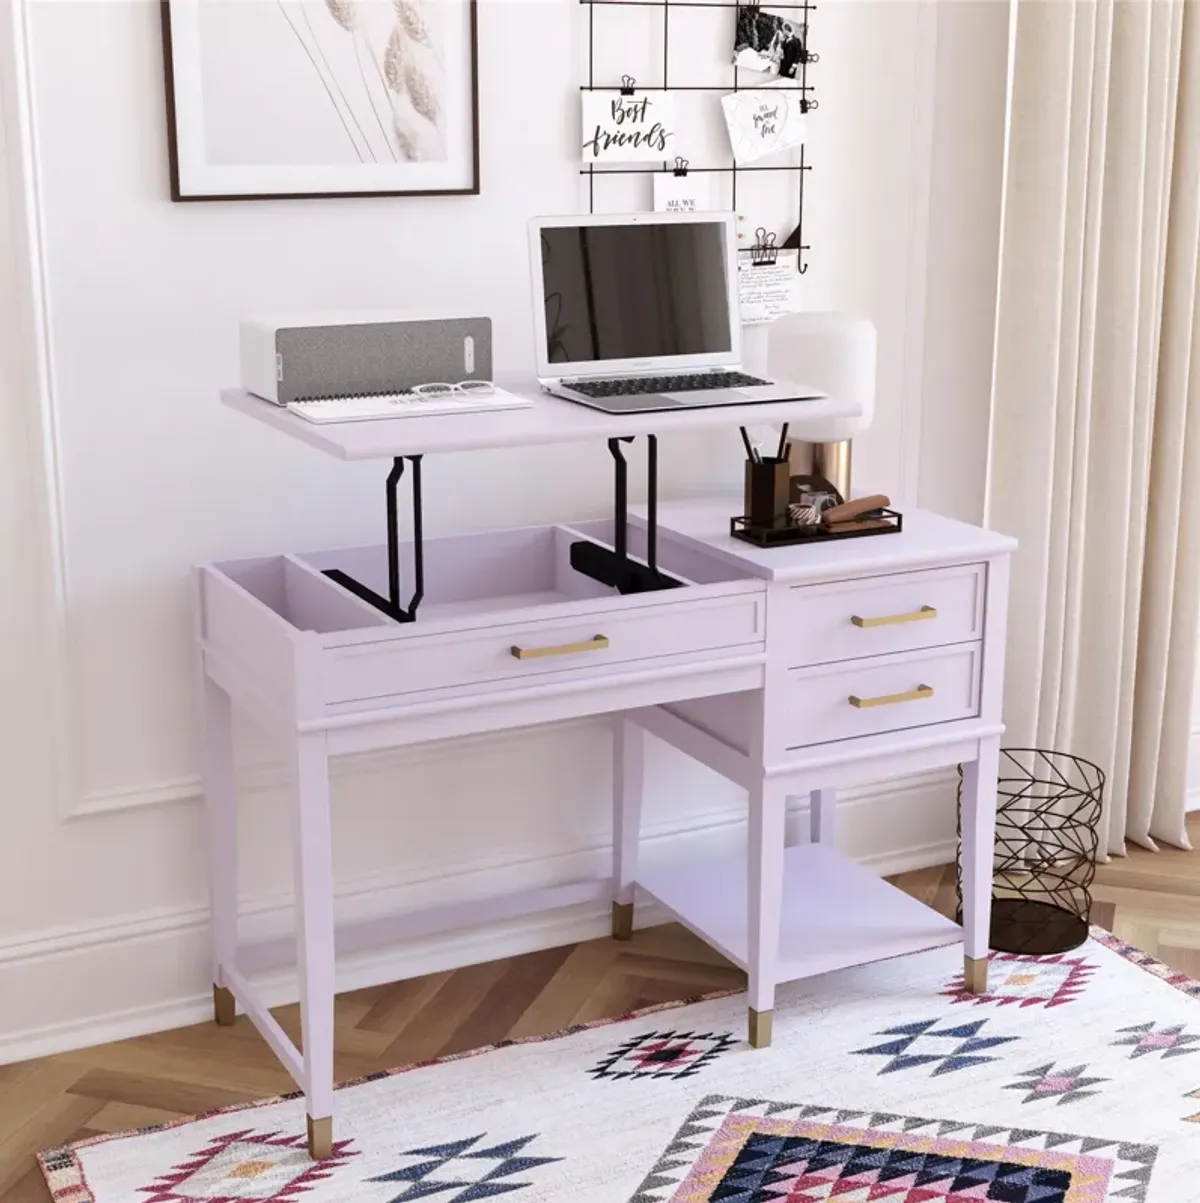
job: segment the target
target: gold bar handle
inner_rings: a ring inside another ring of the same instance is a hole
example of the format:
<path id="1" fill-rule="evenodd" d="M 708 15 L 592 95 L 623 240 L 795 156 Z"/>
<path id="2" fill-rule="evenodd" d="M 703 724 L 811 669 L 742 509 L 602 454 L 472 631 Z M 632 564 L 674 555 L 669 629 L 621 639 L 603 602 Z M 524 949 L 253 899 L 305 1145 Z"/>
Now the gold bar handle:
<path id="1" fill-rule="evenodd" d="M 865 629 L 902 624 L 937 618 L 937 608 L 926 605 L 916 611 L 876 617 L 863 617 L 855 614 L 851 618 L 852 623 L 857 627 Z"/>
<path id="2" fill-rule="evenodd" d="M 510 655 L 519 660 L 530 660 L 549 657 L 575 654 L 609 648 L 609 639 L 603 635 L 597 635 L 589 640 L 552 646 L 533 648 L 526 648 L 514 645 L 510 649 Z"/>
<path id="3" fill-rule="evenodd" d="M 863 709 L 927 699 L 934 697 L 934 688 L 926 685 L 919 685 L 916 689 L 905 692 L 866 698 L 862 698 L 852 695 L 848 697 L 849 704 L 856 708 Z"/>

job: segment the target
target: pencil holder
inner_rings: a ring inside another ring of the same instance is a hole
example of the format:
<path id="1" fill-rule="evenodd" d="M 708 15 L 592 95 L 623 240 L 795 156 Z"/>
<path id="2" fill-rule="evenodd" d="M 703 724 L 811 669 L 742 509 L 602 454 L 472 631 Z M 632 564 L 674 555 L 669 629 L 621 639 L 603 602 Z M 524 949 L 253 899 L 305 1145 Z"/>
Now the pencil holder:
<path id="1" fill-rule="evenodd" d="M 753 526 L 770 526 L 778 522 L 786 522 L 789 501 L 790 464 L 787 459 L 765 458 L 761 460 L 747 460 L 745 467 L 745 514 Z"/>

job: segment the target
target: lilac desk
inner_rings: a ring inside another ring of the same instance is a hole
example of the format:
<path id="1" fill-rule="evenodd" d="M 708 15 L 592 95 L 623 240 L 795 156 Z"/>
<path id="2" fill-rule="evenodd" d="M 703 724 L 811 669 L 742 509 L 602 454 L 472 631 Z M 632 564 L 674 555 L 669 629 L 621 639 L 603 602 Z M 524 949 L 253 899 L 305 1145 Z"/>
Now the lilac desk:
<path id="1" fill-rule="evenodd" d="M 727 536 L 734 499 L 666 505 L 627 517 L 620 438 L 662 431 L 788 421 L 799 439 L 808 420 L 855 413 L 834 400 L 616 418 L 540 396 L 532 409 L 468 420 L 458 417 L 316 426 L 236 391 L 224 403 L 340 459 L 391 459 L 388 544 L 204 565 L 197 573 L 206 724 L 205 775 L 210 823 L 214 995 L 217 1023 L 231 1023 L 240 1004 L 306 1094 L 311 1155 L 328 1156 L 333 1130 L 333 1014 L 335 954 L 554 907 L 611 900 L 615 936 L 629 938 L 637 888 L 656 898 L 749 974 L 749 1037 L 756 1047 L 769 1043 L 776 984 L 830 969 L 965 940 L 968 979 L 984 987 L 1009 540 L 928 514 L 908 513 L 902 535 L 762 553 Z M 615 716 L 613 876 L 334 930 L 328 758 L 598 713 Z M 419 457 L 426 453 L 604 438 L 615 451 L 615 519 L 427 540 L 402 542 L 396 531 L 397 466 L 409 461 L 419 502 Z M 835 789 L 957 762 L 964 764 L 964 926 L 960 928 L 862 870 L 835 851 Z M 249 946 L 238 936 L 236 809 L 232 724 L 235 705 L 284 737 L 295 785 L 296 939 Z M 749 851 L 724 862 L 638 872 L 643 742 L 649 731 L 747 788 L 749 800 Z M 300 1052 L 255 994 L 253 974 L 294 960 L 299 966 L 304 1052 Z M 595 563 L 653 570 L 658 588 L 626 593 L 597 578 Z M 786 848 L 783 824 L 789 797 L 811 798 L 812 843 Z M 398 581 L 401 563 L 421 579 Z"/>

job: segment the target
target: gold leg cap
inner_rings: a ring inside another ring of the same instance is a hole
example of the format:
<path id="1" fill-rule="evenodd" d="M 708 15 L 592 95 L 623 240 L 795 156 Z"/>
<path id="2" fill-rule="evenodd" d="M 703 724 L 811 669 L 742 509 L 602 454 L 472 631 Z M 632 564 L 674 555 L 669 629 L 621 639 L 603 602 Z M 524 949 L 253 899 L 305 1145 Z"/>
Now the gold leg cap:
<path id="1" fill-rule="evenodd" d="M 631 940 L 633 932 L 634 904 L 613 902 L 612 907 L 612 934 L 614 939 L 624 941 Z"/>
<path id="2" fill-rule="evenodd" d="M 968 992 L 974 994 L 986 994 L 988 985 L 988 971 L 989 961 L 987 957 L 979 958 L 964 957 L 964 966 L 965 987 Z"/>
<path id="3" fill-rule="evenodd" d="M 236 1002 L 235 997 L 229 989 L 214 984 L 213 991 L 214 1015 L 217 1026 L 232 1026 L 236 1019 Z"/>
<path id="4" fill-rule="evenodd" d="M 307 1120 L 307 1139 L 309 1155 L 312 1160 L 324 1160 L 331 1157 L 333 1140 L 332 1117 L 327 1117 L 316 1119 L 308 1115 Z"/>
<path id="5" fill-rule="evenodd" d="M 751 1046 L 757 1049 L 768 1047 L 772 1040 L 773 1010 L 759 1012 L 750 1007 L 748 1012 L 749 1020 L 749 1042 Z"/>

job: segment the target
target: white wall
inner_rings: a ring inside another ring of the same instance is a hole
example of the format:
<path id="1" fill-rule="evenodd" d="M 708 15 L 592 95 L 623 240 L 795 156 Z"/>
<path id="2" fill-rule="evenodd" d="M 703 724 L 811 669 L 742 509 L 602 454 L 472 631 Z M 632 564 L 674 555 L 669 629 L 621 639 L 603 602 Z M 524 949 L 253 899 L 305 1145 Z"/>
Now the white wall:
<path id="1" fill-rule="evenodd" d="M 6 687 L 0 695 L 0 1060 L 203 1017 L 206 1013 L 205 885 L 185 576 L 194 561 L 378 538 L 382 483 L 377 465 L 340 466 L 221 409 L 215 391 L 236 378 L 234 323 L 242 312 L 274 307 L 464 306 L 493 316 L 499 367 L 522 369 L 531 353 L 524 222 L 532 213 L 578 209 L 582 195 L 573 159 L 578 7 L 567 0 L 496 0 L 480 5 L 481 197 L 179 205 L 167 201 L 158 6 L 145 0 L 17 0 L 28 43 L 0 31 L 3 156 L 0 160 L 0 388 L 0 655 Z M 819 8 L 812 36 L 822 55 L 807 230 L 814 247 L 805 300 L 869 315 L 881 331 L 877 426 L 856 447 L 857 477 L 902 498 L 939 498 L 969 514 L 980 425 L 970 396 L 952 436 L 921 416 L 924 378 L 943 417 L 955 404 L 958 379 L 980 380 L 983 251 L 958 272 L 946 257 L 993 236 L 991 205 L 961 181 L 958 154 L 995 129 L 996 50 L 969 19 L 939 21 L 931 3 L 836 0 Z M 362 915 L 602 870 L 607 849 L 608 731 L 586 722 L 344 764 L 337 775 L 335 862 L 344 913 Z M 603 446 L 544 452 L 477 453 L 428 463 L 426 495 L 429 533 L 601 513 L 609 497 L 608 459 Z M 943 774 L 855 796 L 846 809 L 846 846 L 884 869 L 935 862 L 953 846 L 952 794 Z M 653 760 L 648 821 L 652 856 L 729 848 L 740 838 L 741 798 L 706 772 L 666 753 Z M 289 923 L 287 825 L 268 749 L 246 732 L 243 889 L 248 931 L 276 931 Z M 604 931 L 604 916 L 583 909 L 349 965 L 347 981 L 375 980 Z M 733 481 L 740 465 L 729 439 L 664 439 L 664 490 L 681 495 Z M 975 99 L 961 120 L 934 123 L 934 106 L 946 93 Z M 937 339 L 929 340 L 926 281 L 937 290 Z M 37 381 L 37 322 L 44 323 L 45 379 Z M 21 137 L 31 139 L 23 182 L 17 171 Z M 710 33 L 698 36 L 694 54 L 713 52 Z M 25 278 L 28 253 L 45 276 Z"/>

